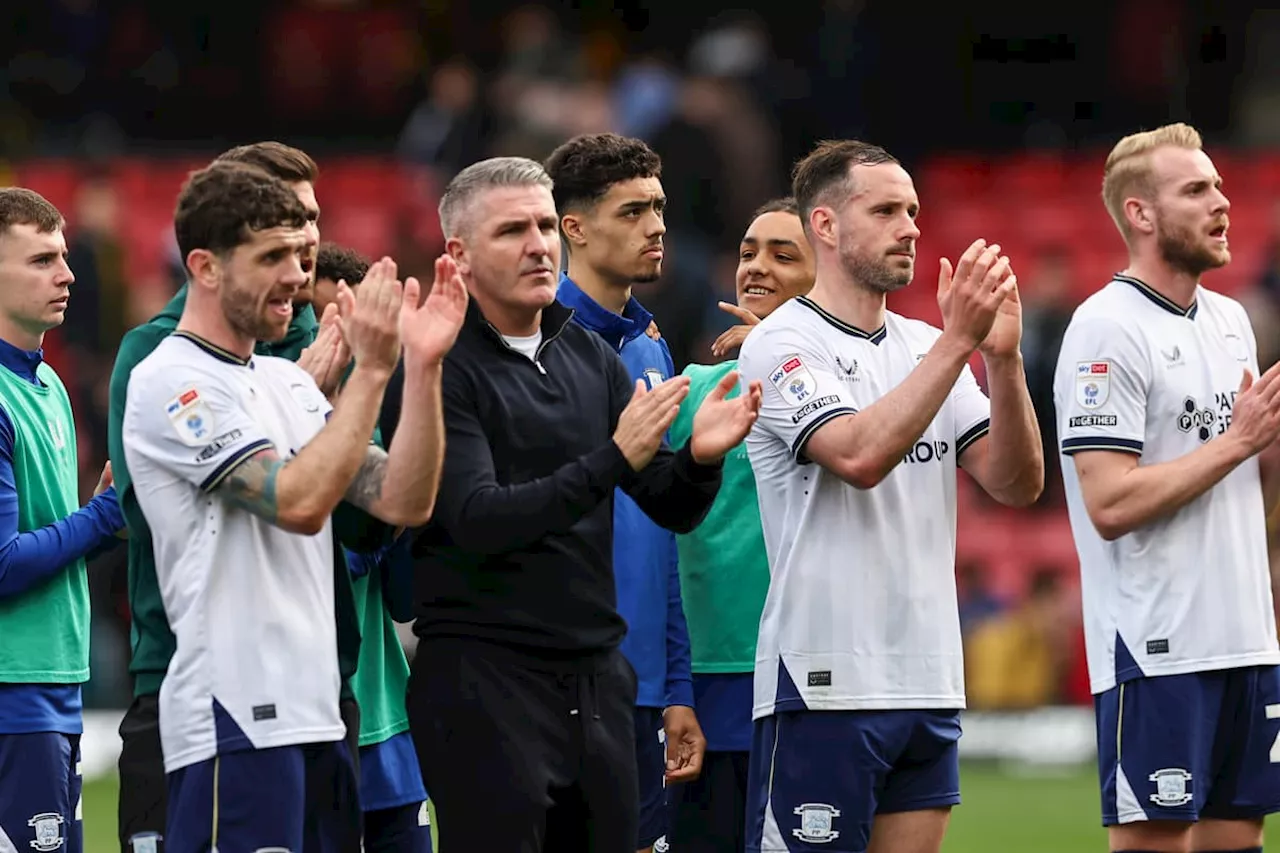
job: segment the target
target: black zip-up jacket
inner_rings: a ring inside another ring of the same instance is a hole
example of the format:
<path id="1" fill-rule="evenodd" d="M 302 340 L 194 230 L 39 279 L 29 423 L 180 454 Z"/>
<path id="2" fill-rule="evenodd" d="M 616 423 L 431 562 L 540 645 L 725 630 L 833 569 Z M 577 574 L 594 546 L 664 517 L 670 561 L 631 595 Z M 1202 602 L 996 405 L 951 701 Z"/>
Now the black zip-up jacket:
<path id="1" fill-rule="evenodd" d="M 464 638 L 484 640 L 541 655 L 576 656 L 616 648 L 627 629 L 617 610 L 612 558 L 613 492 L 619 486 L 658 524 L 675 532 L 689 532 L 705 517 L 720 485 L 721 467 L 695 464 L 687 447 L 673 451 L 664 446 L 646 468 L 634 473 L 611 437 L 619 418 L 634 389 L 622 360 L 595 334 L 570 321 L 573 312 L 557 301 L 542 312 L 542 342 L 533 361 L 509 347 L 472 301 L 457 342 L 444 361 L 442 385 L 446 446 L 441 485 L 432 521 L 418 534 L 415 544 L 415 633 L 421 638 Z M 381 419 L 382 434 L 390 442 L 402 406 L 403 364 L 388 387 Z"/>

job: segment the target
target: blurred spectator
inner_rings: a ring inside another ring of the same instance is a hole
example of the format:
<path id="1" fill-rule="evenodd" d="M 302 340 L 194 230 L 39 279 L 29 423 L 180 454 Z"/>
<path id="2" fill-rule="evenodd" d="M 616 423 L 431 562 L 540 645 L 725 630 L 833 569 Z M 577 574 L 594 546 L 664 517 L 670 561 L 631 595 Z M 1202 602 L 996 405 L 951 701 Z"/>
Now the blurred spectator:
<path id="1" fill-rule="evenodd" d="M 81 456 L 82 490 L 91 493 L 106 459 L 105 442 L 107 399 L 107 384 L 117 345 L 127 328 L 128 287 L 126 283 L 124 249 L 119 233 L 119 205 L 113 185 L 104 173 L 87 176 L 79 186 L 69 224 L 68 263 L 76 277 L 66 321 L 60 331 L 72 368 L 67 378 L 85 441 L 81 444 L 90 452 Z"/>
<path id="2" fill-rule="evenodd" d="M 614 108 L 618 133 L 651 141 L 654 134 L 669 122 L 676 108 L 681 86 L 680 72 L 656 54 L 642 54 L 623 66 L 614 83 Z"/>
<path id="3" fill-rule="evenodd" d="M 1064 334 L 1074 309 L 1071 257 L 1066 248 L 1052 247 L 1042 251 L 1032 262 L 1032 275 L 1020 290 L 1023 307 L 1023 330 L 1022 349 L 1028 386 L 1042 438 L 1045 464 L 1045 488 L 1035 506 L 1042 508 L 1060 508 L 1062 504 L 1061 458 L 1057 445 L 1056 417 L 1053 396 L 1053 377 Z"/>
<path id="4" fill-rule="evenodd" d="M 979 626 L 1002 611 L 1005 606 L 990 590 L 986 571 L 982 565 L 972 560 L 965 560 L 958 563 L 956 573 L 958 608 L 962 635 L 967 636 Z"/>
<path id="5" fill-rule="evenodd" d="M 1242 300 L 1249 310 L 1250 318 L 1255 327 L 1255 336 L 1258 343 L 1259 367 L 1264 370 L 1280 359 L 1280 288 L 1280 201 L 1273 206 L 1262 266 L 1254 291 L 1243 296 Z"/>
<path id="6" fill-rule="evenodd" d="M 447 182 L 452 176 L 480 158 L 487 125 L 484 105 L 480 95 L 480 81 L 477 72 L 465 58 L 455 57 L 438 66 L 430 74 L 427 97 L 417 105 L 400 135 L 396 153 L 404 162 L 436 168 L 442 181 Z"/>
<path id="7" fill-rule="evenodd" d="M 1059 569 L 1041 567 L 1033 575 L 1029 594 L 1010 611 L 985 620 L 970 632 L 965 640 L 966 690 L 969 707 L 977 709 L 1025 709 L 1061 702 L 1065 670 L 1070 660 L 1069 653 L 1074 610 L 1078 608 L 1072 597 L 1064 590 Z"/>

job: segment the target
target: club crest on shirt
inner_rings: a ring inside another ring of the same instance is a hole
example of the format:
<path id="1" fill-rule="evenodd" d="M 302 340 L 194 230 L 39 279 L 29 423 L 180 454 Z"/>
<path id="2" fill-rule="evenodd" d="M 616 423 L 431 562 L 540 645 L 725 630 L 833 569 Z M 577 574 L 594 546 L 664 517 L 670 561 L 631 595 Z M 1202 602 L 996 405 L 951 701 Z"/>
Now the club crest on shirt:
<path id="1" fill-rule="evenodd" d="M 663 375 L 658 369 L 650 368 L 646 368 L 642 374 L 647 386 L 648 390 L 652 390 L 664 381 Z"/>
<path id="2" fill-rule="evenodd" d="M 1078 362 L 1076 376 L 1076 401 L 1085 409 L 1095 409 L 1105 404 L 1109 396 L 1110 362 L 1105 360 Z"/>
<path id="3" fill-rule="evenodd" d="M 1249 348 L 1242 337 L 1234 333 L 1226 333 L 1223 337 L 1224 343 L 1231 354 L 1237 361 L 1244 362 L 1248 362 L 1249 358 Z"/>
<path id="4" fill-rule="evenodd" d="M 315 413 L 320 411 L 323 397 L 318 388 L 301 383 L 293 383 L 290 387 L 291 394 L 307 413 Z"/>
<path id="5" fill-rule="evenodd" d="M 207 443 L 216 426 L 216 420 L 198 391 L 195 387 L 191 387 L 171 399 L 165 406 L 165 411 L 179 437 L 184 443 L 194 447 Z"/>
<path id="6" fill-rule="evenodd" d="M 770 381 L 788 403 L 799 406 L 816 392 L 816 383 L 799 355 L 790 355 L 770 372 Z"/>
<path id="7" fill-rule="evenodd" d="M 48 423 L 51 443 L 54 449 L 58 451 L 64 450 L 67 445 L 67 435 L 62 421 L 56 418 L 49 418 Z"/>
<path id="8" fill-rule="evenodd" d="M 50 853 L 61 848 L 65 840 L 61 830 L 65 818 L 59 813 L 42 813 L 34 815 L 26 824 L 34 829 L 35 839 L 30 842 L 30 846 L 40 853 Z"/>

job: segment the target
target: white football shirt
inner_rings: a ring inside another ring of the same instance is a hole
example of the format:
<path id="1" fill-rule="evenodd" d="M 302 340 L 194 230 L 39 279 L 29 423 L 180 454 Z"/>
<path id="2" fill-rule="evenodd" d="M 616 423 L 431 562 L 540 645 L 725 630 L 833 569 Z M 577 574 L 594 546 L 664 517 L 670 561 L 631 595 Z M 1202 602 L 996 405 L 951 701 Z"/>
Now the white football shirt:
<path id="1" fill-rule="evenodd" d="M 955 585 L 956 457 L 989 430 L 989 402 L 967 367 L 932 423 L 901 463 L 874 489 L 860 490 L 803 457 L 805 443 L 820 425 L 874 403 L 903 381 L 942 333 L 928 324 L 887 312 L 885 326 L 870 334 L 836 319 L 807 298 L 793 298 L 755 328 L 743 345 L 739 365 L 743 382 L 759 378 L 765 387 L 760 415 L 746 442 L 755 477 L 771 580 L 761 623 L 755 674 L 754 717 L 789 710 L 947 709 L 964 707 L 963 660 Z"/>
<path id="2" fill-rule="evenodd" d="M 1080 562 L 1088 663 L 1092 691 L 1097 694 L 1133 678 L 1280 663 L 1270 582 L 1263 501 L 1257 460 L 1249 459 L 1203 495 L 1174 514 L 1110 542 L 1102 539 L 1087 514 L 1074 464 L 1062 465 L 1071 525 Z M 1089 449 L 1137 453 L 1140 466 L 1168 462 L 1188 454 L 1226 431 L 1244 369 L 1258 376 L 1256 344 L 1246 312 L 1237 301 L 1199 286 L 1192 307 L 1184 310 L 1135 278 L 1119 276 L 1078 306 L 1066 333 L 1055 372 L 1054 396 L 1061 453 L 1068 455 Z"/>
<path id="3" fill-rule="evenodd" d="M 313 537 L 286 532 L 221 499 L 216 490 L 228 473 L 255 453 L 271 447 L 284 459 L 294 455 L 323 428 L 330 406 L 307 372 L 285 359 L 256 356 L 248 362 L 181 331 L 168 338 L 134 368 L 129 380 L 123 426 L 125 454 L 141 509 L 152 530 L 158 583 L 177 646 L 159 695 L 161 737 L 167 773 L 226 752 L 341 740 L 346 730 L 339 714 L 340 681 L 335 620 L 333 541 L 330 524 Z"/>

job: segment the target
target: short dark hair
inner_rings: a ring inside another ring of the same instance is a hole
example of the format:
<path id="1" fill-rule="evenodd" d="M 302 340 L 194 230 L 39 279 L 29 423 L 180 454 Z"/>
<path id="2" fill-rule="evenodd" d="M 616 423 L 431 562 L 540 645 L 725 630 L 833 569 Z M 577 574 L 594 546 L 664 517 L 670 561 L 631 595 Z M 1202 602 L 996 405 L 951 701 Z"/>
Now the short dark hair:
<path id="1" fill-rule="evenodd" d="M 636 178 L 661 177 L 661 158 L 642 140 L 610 133 L 578 135 L 556 148 L 543 164 L 553 183 L 553 197 L 558 212 L 562 214 L 570 208 L 593 205 L 603 197 L 614 184 Z"/>
<path id="2" fill-rule="evenodd" d="M 295 194 L 285 182 L 255 167 L 232 162 L 215 163 L 190 175 L 180 191 L 174 217 L 175 236 L 184 262 L 193 249 L 205 249 L 220 255 L 226 254 L 249 240 L 252 232 L 277 227 L 303 228 L 307 220 L 307 212 Z"/>
<path id="3" fill-rule="evenodd" d="M 854 165 L 875 165 L 900 162 L 882 147 L 855 140 L 824 140 L 796 164 L 792 173 L 792 188 L 802 222 L 807 230 L 810 215 L 816 207 L 827 202 L 835 193 L 851 194 L 854 189 L 850 172 Z"/>
<path id="4" fill-rule="evenodd" d="M 7 232 L 10 227 L 17 225 L 34 225 L 39 233 L 50 233 L 61 229 L 65 223 L 64 218 L 55 206 L 37 192 L 23 187 L 0 187 L 0 234 Z"/>
<path id="5" fill-rule="evenodd" d="M 235 162 L 254 166 L 287 183 L 316 182 L 319 174 L 318 166 L 311 157 L 299 149 L 274 141 L 263 141 L 233 148 L 219 155 L 213 162 L 218 163 Z"/>
<path id="6" fill-rule="evenodd" d="M 799 216 L 799 209 L 795 198 L 791 196 L 775 198 L 768 201 L 763 204 L 754 211 L 751 217 L 752 221 L 767 213 L 781 212 Z"/>
<path id="7" fill-rule="evenodd" d="M 344 281 L 353 287 L 363 280 L 371 264 L 369 260 L 354 249 L 332 242 L 324 241 L 319 245 L 315 268 L 316 280 L 325 279 L 335 282 Z"/>

